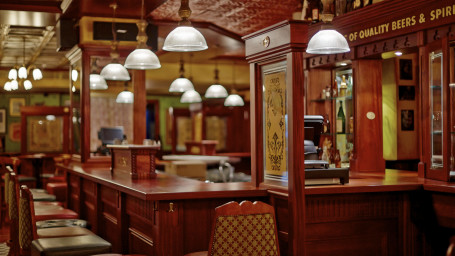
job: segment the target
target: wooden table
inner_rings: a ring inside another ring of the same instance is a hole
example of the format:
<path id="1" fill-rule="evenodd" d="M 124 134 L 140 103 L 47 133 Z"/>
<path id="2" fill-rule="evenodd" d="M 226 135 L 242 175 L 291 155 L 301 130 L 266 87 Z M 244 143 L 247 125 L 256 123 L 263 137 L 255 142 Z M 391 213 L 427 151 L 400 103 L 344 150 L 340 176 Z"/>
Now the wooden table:
<path id="1" fill-rule="evenodd" d="M 21 160 L 21 173 L 27 175 L 35 177 L 37 181 L 37 188 L 43 188 L 42 177 L 43 172 L 44 174 L 45 169 L 45 165 L 44 165 L 47 161 L 52 160 L 53 162 L 53 158 L 57 155 L 51 154 L 45 154 L 39 153 L 41 154 L 28 154 L 16 156 Z M 27 168 L 31 165 L 32 169 Z M 52 170 L 52 173 L 54 173 L 54 170 Z"/>

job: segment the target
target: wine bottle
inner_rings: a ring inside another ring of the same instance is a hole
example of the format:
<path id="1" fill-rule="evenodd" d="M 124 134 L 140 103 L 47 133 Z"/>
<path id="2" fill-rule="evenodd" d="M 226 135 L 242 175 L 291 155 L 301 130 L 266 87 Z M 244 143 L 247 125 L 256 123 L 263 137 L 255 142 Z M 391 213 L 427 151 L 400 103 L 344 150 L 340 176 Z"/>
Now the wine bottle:
<path id="1" fill-rule="evenodd" d="M 342 101 L 339 101 L 339 109 L 337 114 L 336 125 L 336 132 L 339 133 L 345 133 L 345 116 L 343 108 Z"/>
<path id="2" fill-rule="evenodd" d="M 319 14 L 320 16 L 319 10 L 319 6 L 317 2 L 316 4 L 313 0 L 312 6 L 312 10 L 311 8 L 312 14 L 312 22 L 314 23 L 319 22 Z"/>

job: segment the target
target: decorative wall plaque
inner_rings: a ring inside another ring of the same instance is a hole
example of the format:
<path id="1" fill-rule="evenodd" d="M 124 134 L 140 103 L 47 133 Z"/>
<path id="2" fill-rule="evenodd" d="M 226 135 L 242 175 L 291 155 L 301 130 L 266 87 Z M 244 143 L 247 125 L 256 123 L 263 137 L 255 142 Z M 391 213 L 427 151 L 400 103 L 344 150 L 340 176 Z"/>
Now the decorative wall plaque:
<path id="1" fill-rule="evenodd" d="M 287 170 L 286 161 L 287 161 L 286 150 L 286 84 L 285 77 L 286 73 L 283 71 L 264 75 L 264 79 L 265 93 L 264 91 L 265 127 L 265 175 L 271 175 L 284 176 Z"/>

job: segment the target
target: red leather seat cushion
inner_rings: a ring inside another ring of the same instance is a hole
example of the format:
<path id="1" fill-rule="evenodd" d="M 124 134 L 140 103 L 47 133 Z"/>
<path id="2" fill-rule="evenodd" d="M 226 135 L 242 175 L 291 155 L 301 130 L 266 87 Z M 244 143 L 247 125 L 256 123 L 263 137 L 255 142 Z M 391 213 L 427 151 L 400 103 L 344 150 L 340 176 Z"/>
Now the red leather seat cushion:
<path id="1" fill-rule="evenodd" d="M 39 238 L 64 237 L 76 236 L 87 235 L 93 235 L 94 233 L 89 230 L 85 228 L 75 226 L 73 227 L 57 227 L 53 228 L 37 229 L 37 233 Z"/>
<path id="2" fill-rule="evenodd" d="M 64 208 L 62 206 L 58 205 L 35 205 L 35 212 L 38 211 L 40 212 L 46 210 L 63 210 Z"/>
<path id="3" fill-rule="evenodd" d="M 79 215 L 75 212 L 71 210 L 67 209 L 58 209 L 60 210 L 54 209 L 35 209 L 35 220 L 37 221 L 55 219 L 77 219 Z"/>
<path id="4" fill-rule="evenodd" d="M 31 250 L 31 255 L 92 255 L 110 252 L 111 244 L 103 239 L 95 235 L 82 235 L 84 236 L 69 237 L 47 238 L 42 238 L 33 240 Z"/>
<path id="5" fill-rule="evenodd" d="M 52 176 L 54 177 L 49 177 L 48 181 L 49 183 L 54 182 L 63 182 L 67 183 L 66 182 L 65 176 Z"/>
<path id="6" fill-rule="evenodd" d="M 56 196 L 56 200 L 59 201 L 65 201 L 66 197 L 67 189 L 67 184 L 63 182 L 53 182 L 51 183 L 47 183 L 46 188 L 48 192 L 49 193 Z"/>
<path id="7" fill-rule="evenodd" d="M 55 202 L 39 201 L 34 201 L 34 206 L 35 208 L 40 206 L 47 205 L 56 205 L 60 206 L 64 205 L 60 202 Z"/>

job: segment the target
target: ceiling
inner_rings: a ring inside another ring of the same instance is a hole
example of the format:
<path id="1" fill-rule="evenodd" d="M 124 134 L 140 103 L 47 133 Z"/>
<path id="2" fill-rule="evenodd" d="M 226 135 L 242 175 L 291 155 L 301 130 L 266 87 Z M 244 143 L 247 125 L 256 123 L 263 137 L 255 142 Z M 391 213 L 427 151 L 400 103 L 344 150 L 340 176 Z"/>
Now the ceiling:
<path id="1" fill-rule="evenodd" d="M 182 57 L 185 61 L 186 76 L 192 76 L 197 90 L 202 93 L 214 80 L 214 69 L 217 64 L 220 70 L 220 82 L 230 88 L 242 89 L 249 87 L 249 68 L 244 58 L 244 44 L 241 37 L 283 20 L 291 18 L 292 14 L 299 4 L 299 0 L 281 0 L 277 1 L 263 0 L 190 0 L 190 6 L 192 13 L 190 19 L 195 27 L 205 36 L 209 47 L 207 51 L 180 54 L 158 50 L 157 54 L 162 65 L 161 69 L 147 71 L 147 89 L 149 93 L 166 94 L 168 86 L 178 75 L 179 61 Z M 83 16 L 112 17 L 112 10 L 108 5 L 115 0 L 2 0 L 0 4 L 0 86 L 6 82 L 7 73 L 10 68 L 17 65 L 36 66 L 44 70 L 44 79 L 35 83 L 35 87 L 48 89 L 63 88 L 68 88 L 68 61 L 65 57 L 66 52 L 57 52 L 57 39 L 55 25 L 60 16 L 78 19 Z M 161 49 L 165 37 L 176 26 L 179 19 L 177 12 L 180 5 L 180 0 L 145 0 L 145 8 L 148 21 L 158 26 L 158 49 Z M 117 0 L 118 8 L 117 17 L 140 19 L 141 0 Z"/>

